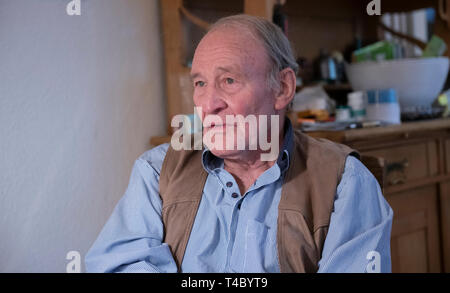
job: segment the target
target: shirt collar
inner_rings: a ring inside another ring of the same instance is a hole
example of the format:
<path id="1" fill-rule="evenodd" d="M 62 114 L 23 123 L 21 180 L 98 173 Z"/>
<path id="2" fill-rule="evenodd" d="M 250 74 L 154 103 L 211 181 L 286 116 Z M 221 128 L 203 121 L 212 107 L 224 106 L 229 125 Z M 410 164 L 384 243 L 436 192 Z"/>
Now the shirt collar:
<path id="1" fill-rule="evenodd" d="M 289 168 L 290 162 L 290 156 L 292 152 L 293 146 L 293 128 L 290 120 L 286 117 L 284 127 L 285 133 L 282 147 L 278 156 L 277 163 L 280 169 L 281 173 L 283 173 Z M 218 169 L 223 168 L 223 159 L 216 157 L 205 145 L 202 155 L 202 163 L 203 167 L 206 171 L 210 173 Z"/>
<path id="2" fill-rule="evenodd" d="M 286 117 L 284 127 L 285 133 L 282 147 L 278 158 L 277 163 L 279 166 L 282 173 L 283 173 L 289 168 L 290 164 L 290 156 L 292 152 L 293 146 L 293 128 L 291 123 L 289 119 L 287 118 Z"/>

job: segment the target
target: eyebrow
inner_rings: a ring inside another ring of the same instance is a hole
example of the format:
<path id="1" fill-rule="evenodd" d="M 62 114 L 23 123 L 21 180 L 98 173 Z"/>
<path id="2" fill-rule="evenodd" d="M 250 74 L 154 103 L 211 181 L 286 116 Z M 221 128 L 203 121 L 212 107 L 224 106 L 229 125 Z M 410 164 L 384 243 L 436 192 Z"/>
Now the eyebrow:
<path id="1" fill-rule="evenodd" d="M 231 72 L 235 71 L 235 67 L 233 66 L 229 66 L 231 67 L 218 67 L 219 72 L 220 71 L 227 72 Z"/>
<path id="2" fill-rule="evenodd" d="M 194 79 L 200 76 L 202 74 L 198 73 L 191 73 L 190 75 L 191 79 Z"/>
<path id="3" fill-rule="evenodd" d="M 236 71 L 236 67 L 234 66 L 228 66 L 226 67 L 218 67 L 217 70 L 220 71 L 225 72 L 232 73 Z M 190 74 L 192 80 L 193 79 L 194 79 L 202 75 L 200 74 L 202 73 L 195 72 Z"/>

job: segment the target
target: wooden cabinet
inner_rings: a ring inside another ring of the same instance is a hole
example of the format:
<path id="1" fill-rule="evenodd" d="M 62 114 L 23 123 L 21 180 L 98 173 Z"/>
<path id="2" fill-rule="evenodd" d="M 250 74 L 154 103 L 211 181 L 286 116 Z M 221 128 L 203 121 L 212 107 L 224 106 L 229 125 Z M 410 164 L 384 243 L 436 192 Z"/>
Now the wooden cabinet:
<path id="1" fill-rule="evenodd" d="M 308 133 L 314 137 L 327 138 L 337 142 L 346 144 L 360 151 L 363 155 L 381 158 L 384 162 L 384 172 L 383 185 L 384 195 L 394 212 L 391 240 L 392 271 L 402 273 L 441 272 L 450 272 L 450 119 L 440 119 L 428 121 L 405 123 L 401 125 L 369 129 L 362 129 L 334 132 L 322 132 Z"/>
<path id="2" fill-rule="evenodd" d="M 393 194 L 387 194 L 386 198 L 394 211 L 394 218 L 391 237 L 391 248 L 392 268 L 393 272 L 414 273 L 437 272 L 441 271 L 440 261 L 441 261 L 439 237 L 438 204 L 438 193 L 436 185 L 428 185 L 426 186 Z"/>

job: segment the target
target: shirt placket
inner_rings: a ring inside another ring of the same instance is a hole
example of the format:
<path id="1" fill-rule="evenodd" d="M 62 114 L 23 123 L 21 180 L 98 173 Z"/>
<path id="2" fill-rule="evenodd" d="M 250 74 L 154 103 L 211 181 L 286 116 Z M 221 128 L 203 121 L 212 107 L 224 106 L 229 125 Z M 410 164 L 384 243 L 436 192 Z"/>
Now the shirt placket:
<path id="1" fill-rule="evenodd" d="M 224 270 L 226 272 L 232 272 L 230 267 L 230 263 L 236 238 L 236 231 L 239 219 L 239 212 L 241 204 L 244 199 L 240 192 L 239 188 L 235 180 L 231 174 L 227 172 L 223 169 L 216 169 L 216 175 L 222 187 L 223 191 L 223 195 L 225 198 L 225 202 L 232 207 L 232 213 L 230 221 L 228 227 L 228 233 L 229 237 L 227 243 L 227 253 L 226 262 Z"/>

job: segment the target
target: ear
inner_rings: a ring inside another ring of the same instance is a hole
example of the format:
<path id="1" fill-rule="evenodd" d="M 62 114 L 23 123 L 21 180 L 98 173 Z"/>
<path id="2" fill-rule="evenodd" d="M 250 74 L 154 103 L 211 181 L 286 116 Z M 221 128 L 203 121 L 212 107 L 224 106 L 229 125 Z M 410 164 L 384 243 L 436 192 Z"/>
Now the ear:
<path id="1" fill-rule="evenodd" d="M 280 87 L 276 95 L 275 99 L 275 109 L 279 111 L 284 109 L 290 104 L 294 97 L 296 89 L 296 75 L 293 69 L 288 67 L 279 72 Z"/>

